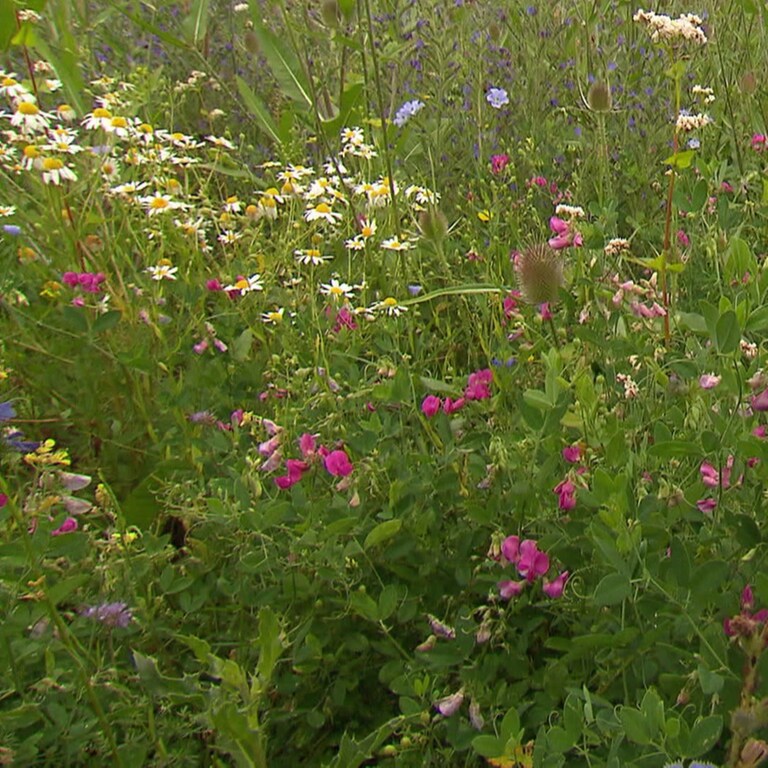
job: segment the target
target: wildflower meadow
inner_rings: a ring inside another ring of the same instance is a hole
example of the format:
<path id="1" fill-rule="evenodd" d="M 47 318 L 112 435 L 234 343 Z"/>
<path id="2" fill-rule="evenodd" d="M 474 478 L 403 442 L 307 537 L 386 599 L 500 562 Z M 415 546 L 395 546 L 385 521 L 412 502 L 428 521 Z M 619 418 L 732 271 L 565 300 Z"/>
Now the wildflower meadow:
<path id="1" fill-rule="evenodd" d="M 270 0 L 0 0 L 0 766 L 423 768 L 749 768 L 768 763 L 768 203 L 768 5 L 762 0 L 671 0 L 647 9 L 627 0 L 323 0 L 317 3 Z"/>

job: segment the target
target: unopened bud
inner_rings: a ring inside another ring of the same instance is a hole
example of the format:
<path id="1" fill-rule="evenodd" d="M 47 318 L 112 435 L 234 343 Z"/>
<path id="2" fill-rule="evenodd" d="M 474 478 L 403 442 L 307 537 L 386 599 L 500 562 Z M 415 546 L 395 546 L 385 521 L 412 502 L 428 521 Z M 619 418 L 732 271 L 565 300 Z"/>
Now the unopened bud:
<path id="1" fill-rule="evenodd" d="M 443 241 L 448 231 L 448 223 L 444 214 L 436 208 L 422 211 L 419 217 L 419 227 L 424 238 L 434 243 L 439 244 Z"/>

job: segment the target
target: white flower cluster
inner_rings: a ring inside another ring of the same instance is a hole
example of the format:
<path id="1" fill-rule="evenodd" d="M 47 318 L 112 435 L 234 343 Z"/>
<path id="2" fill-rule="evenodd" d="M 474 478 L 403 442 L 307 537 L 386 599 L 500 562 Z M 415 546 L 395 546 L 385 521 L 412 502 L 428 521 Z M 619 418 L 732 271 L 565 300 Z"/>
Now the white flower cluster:
<path id="1" fill-rule="evenodd" d="M 634 14 L 633 21 L 644 23 L 647 27 L 652 40 L 656 42 L 676 42 L 681 40 L 693 42 L 700 45 L 707 44 L 707 38 L 701 27 L 703 21 L 699 16 L 692 14 L 683 14 L 675 20 L 668 16 L 641 9 Z"/>
<path id="2" fill-rule="evenodd" d="M 585 212 L 583 208 L 579 206 L 573 206 L 565 204 L 560 204 L 556 206 L 555 213 L 558 216 L 564 216 L 571 219 L 578 218 L 585 218 Z"/>
<path id="3" fill-rule="evenodd" d="M 712 88 L 706 87 L 699 85 L 694 85 L 690 92 L 694 95 L 701 97 L 705 104 L 711 103 L 715 100 L 715 96 Z"/>
<path id="4" fill-rule="evenodd" d="M 604 252 L 606 256 L 617 256 L 622 253 L 630 250 L 630 243 L 627 239 L 621 238 L 613 238 L 604 246 Z"/>
<path id="5" fill-rule="evenodd" d="M 689 114 L 685 112 L 681 112 L 678 116 L 676 123 L 676 129 L 679 131 L 688 132 L 700 129 L 711 123 L 712 119 L 707 114 Z"/>

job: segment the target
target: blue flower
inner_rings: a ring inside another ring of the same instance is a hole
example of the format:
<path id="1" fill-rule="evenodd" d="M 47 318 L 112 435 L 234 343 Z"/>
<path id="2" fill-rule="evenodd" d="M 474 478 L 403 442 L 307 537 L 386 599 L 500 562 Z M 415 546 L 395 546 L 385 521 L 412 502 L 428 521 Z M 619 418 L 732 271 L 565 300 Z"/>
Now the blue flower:
<path id="1" fill-rule="evenodd" d="M 14 418 L 16 414 L 14 409 L 10 401 L 5 402 L 0 402 L 0 422 L 8 421 Z"/>
<path id="2" fill-rule="evenodd" d="M 425 105 L 421 100 L 412 100 L 404 103 L 397 111 L 393 122 L 396 126 L 401 127 L 412 117 L 420 111 Z"/>
<path id="3" fill-rule="evenodd" d="M 502 88 L 491 87 L 488 91 L 486 97 L 487 102 L 495 109 L 499 109 L 509 103 L 509 97 L 506 91 Z"/>
<path id="4" fill-rule="evenodd" d="M 17 225 L 11 224 L 5 224 L 2 228 L 5 233 L 12 236 L 17 236 L 21 234 L 21 227 Z"/>

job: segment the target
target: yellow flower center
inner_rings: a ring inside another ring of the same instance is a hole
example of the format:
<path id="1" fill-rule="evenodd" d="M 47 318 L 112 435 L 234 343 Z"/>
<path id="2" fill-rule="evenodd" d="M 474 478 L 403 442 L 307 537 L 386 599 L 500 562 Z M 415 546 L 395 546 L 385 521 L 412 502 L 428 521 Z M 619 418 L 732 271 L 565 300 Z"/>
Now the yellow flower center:
<path id="1" fill-rule="evenodd" d="M 32 159 L 38 158 L 40 155 L 40 153 L 36 147 L 32 145 L 28 145 L 24 148 L 23 153 L 25 158 Z"/>
<path id="2" fill-rule="evenodd" d="M 20 102 L 17 108 L 19 113 L 23 115 L 31 116 L 39 114 L 39 109 L 35 103 L 24 101 Z"/>
<path id="3" fill-rule="evenodd" d="M 397 305 L 397 301 L 394 297 L 388 297 L 383 300 L 382 305 L 386 307 L 396 307 Z"/>
<path id="4" fill-rule="evenodd" d="M 316 206 L 315 211 L 321 214 L 327 214 L 331 213 L 331 208 L 327 203 L 321 203 Z"/>
<path id="5" fill-rule="evenodd" d="M 92 117 L 100 119 L 107 118 L 111 118 L 112 116 L 110 111 L 104 108 L 99 107 L 93 110 Z"/>
<path id="6" fill-rule="evenodd" d="M 231 204 L 239 202 L 237 196 L 231 196 L 226 199 L 226 204 Z"/>
<path id="7" fill-rule="evenodd" d="M 142 133 L 148 134 L 152 134 L 154 131 L 153 127 L 149 124 L 145 123 L 142 123 L 138 128 L 138 130 Z"/>
<path id="8" fill-rule="evenodd" d="M 373 227 L 370 225 L 366 225 L 362 227 L 362 229 L 361 233 L 364 238 L 368 238 L 372 236 L 374 232 Z"/>
<path id="9" fill-rule="evenodd" d="M 340 286 L 331 286 L 329 292 L 331 295 L 335 296 L 339 296 L 343 295 L 344 291 L 343 290 Z"/>
<path id="10" fill-rule="evenodd" d="M 128 124 L 126 118 L 119 116 L 112 118 L 110 122 L 112 127 L 117 128 L 127 128 Z"/>
<path id="11" fill-rule="evenodd" d="M 13 78 L 9 77 L 5 77 L 2 81 L 1 85 L 3 86 L 1 87 L 11 87 L 16 85 L 19 83 Z"/>
<path id="12" fill-rule="evenodd" d="M 150 203 L 150 208 L 158 210 L 167 208 L 169 204 L 165 198 L 161 197 L 154 197 Z"/>
<path id="13" fill-rule="evenodd" d="M 52 158 L 51 157 L 43 159 L 43 170 L 48 171 L 60 170 L 64 165 L 62 161 L 57 158 Z"/>

